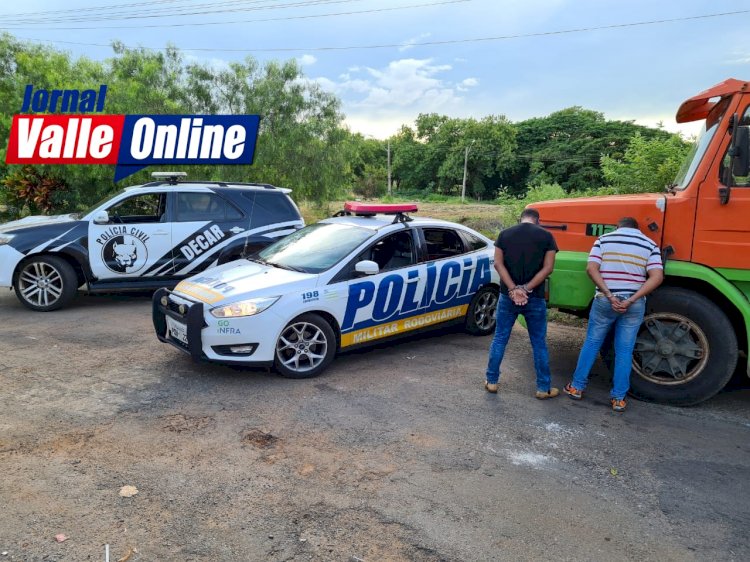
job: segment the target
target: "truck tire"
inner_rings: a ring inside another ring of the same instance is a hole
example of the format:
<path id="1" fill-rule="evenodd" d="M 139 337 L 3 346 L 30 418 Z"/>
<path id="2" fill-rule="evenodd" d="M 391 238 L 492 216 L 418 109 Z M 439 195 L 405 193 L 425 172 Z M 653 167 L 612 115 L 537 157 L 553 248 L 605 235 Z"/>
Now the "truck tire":
<path id="1" fill-rule="evenodd" d="M 732 377 L 738 360 L 738 343 L 732 324 L 720 308 L 704 296 L 688 289 L 673 287 L 665 287 L 655 292 L 648 300 L 646 314 L 637 338 L 633 359 L 633 371 L 631 375 L 631 393 L 639 399 L 681 406 L 694 405 L 709 399 L 720 391 Z"/>
<path id="2" fill-rule="evenodd" d="M 480 289 L 474 296 L 468 308 L 466 317 L 465 326 L 466 331 L 473 335 L 482 336 L 489 335 L 495 330 L 496 320 L 496 313 L 499 291 L 497 286 L 489 285 Z"/>
<path id="3" fill-rule="evenodd" d="M 305 313 L 288 323 L 277 340 L 274 365 L 277 371 L 284 377 L 298 379 L 316 377 L 328 366 L 335 356 L 337 348 L 337 342 L 335 334 L 329 323 L 322 317 L 314 313 Z"/>
<path id="4" fill-rule="evenodd" d="M 72 301 L 79 285 L 77 275 L 73 268 L 65 259 L 51 255 L 41 255 L 27 258 L 18 267 L 13 287 L 20 302 L 30 309 L 37 311 L 51 311 L 64 307 Z"/>

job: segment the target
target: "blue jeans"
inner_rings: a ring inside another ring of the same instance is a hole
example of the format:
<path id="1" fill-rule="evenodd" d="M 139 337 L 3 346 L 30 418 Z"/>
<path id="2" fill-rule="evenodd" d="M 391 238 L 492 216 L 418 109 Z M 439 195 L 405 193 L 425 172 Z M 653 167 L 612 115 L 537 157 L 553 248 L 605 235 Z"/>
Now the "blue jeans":
<path id="1" fill-rule="evenodd" d="M 495 385 L 498 381 L 500 374 L 500 365 L 514 324 L 519 314 L 524 316 L 527 324 L 528 332 L 533 351 L 537 390 L 547 393 L 550 389 L 551 382 L 548 353 L 546 345 L 547 317 L 546 301 L 542 298 L 536 297 L 529 297 L 527 304 L 522 306 L 515 305 L 510 297 L 501 293 L 497 308 L 496 317 L 496 331 L 490 347 L 488 365 L 486 373 L 486 381 Z"/>
<path id="2" fill-rule="evenodd" d="M 638 332 L 644 317 L 646 301 L 645 297 L 640 299 L 631 305 L 624 314 L 613 311 L 610 301 L 603 297 L 596 297 L 593 302 L 589 318 L 586 340 L 581 350 L 573 377 L 572 385 L 578 390 L 584 390 L 587 384 L 589 374 L 598 353 L 610 329 L 614 326 L 614 343 L 615 357 L 613 383 L 611 397 L 618 400 L 624 398 L 629 389 L 632 366 L 632 356 Z"/>

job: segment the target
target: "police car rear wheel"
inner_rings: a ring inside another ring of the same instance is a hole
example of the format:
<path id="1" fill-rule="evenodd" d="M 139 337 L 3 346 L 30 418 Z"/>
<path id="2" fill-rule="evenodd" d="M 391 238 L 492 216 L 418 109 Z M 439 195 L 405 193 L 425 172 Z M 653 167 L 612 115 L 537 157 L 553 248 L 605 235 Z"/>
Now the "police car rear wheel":
<path id="1" fill-rule="evenodd" d="M 308 378 L 316 376 L 322 372 L 333 359 L 336 349 L 336 337 L 329 323 L 317 314 L 310 313 L 304 314 L 293 320 L 285 327 L 277 341 L 275 359 L 275 367 L 281 375 L 290 378 Z"/>
<path id="2" fill-rule="evenodd" d="M 15 292 L 21 303 L 33 310 L 40 311 L 51 311 L 61 308 L 66 305 L 74 298 L 78 285 L 77 275 L 69 263 L 63 259 L 55 256 L 40 256 L 30 258 L 22 263 L 18 271 L 15 284 Z"/>
<path id="3" fill-rule="evenodd" d="M 474 296 L 468 308 L 466 319 L 466 330 L 470 333 L 476 335 L 488 335 L 494 331 L 496 323 L 496 310 L 498 302 L 498 291 L 496 287 L 490 286 L 486 286 L 479 290 Z"/>

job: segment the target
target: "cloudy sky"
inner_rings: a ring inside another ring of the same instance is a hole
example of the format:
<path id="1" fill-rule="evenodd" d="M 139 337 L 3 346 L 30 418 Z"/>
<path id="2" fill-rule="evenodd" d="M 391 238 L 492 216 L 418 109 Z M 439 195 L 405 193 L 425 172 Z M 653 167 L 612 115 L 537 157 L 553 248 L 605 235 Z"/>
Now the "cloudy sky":
<path id="1" fill-rule="evenodd" d="M 28 0 L 16 2 L 4 1 L 0 9 L 0 28 L 24 39 L 44 41 L 75 54 L 102 60 L 112 54 L 109 43 L 117 39 L 128 45 L 160 49 L 172 42 L 188 56 L 220 65 L 251 55 L 261 60 L 297 58 L 308 76 L 341 98 L 349 128 L 382 139 L 395 132 L 402 123 L 411 124 L 419 113 L 432 112 L 458 117 L 502 114 L 515 121 L 546 114 L 575 105 L 601 111 L 610 119 L 626 119 L 653 126 L 660 121 L 669 129 L 692 133 L 696 128 L 678 128 L 673 119 L 678 105 L 686 98 L 728 77 L 750 79 L 750 1 L 741 0 L 313 0 Z"/>

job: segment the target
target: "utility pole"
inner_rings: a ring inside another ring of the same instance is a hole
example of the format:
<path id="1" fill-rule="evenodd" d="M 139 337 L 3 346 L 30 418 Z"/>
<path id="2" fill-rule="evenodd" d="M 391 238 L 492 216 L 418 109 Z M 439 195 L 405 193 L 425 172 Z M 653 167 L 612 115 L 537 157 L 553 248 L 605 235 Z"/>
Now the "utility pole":
<path id="1" fill-rule="evenodd" d="M 465 148 L 465 158 L 463 176 L 461 200 L 463 203 L 465 200 L 465 196 L 467 176 L 468 158 L 469 152 L 471 145 L 476 141 L 472 140 Z"/>
<path id="2" fill-rule="evenodd" d="M 392 191 L 391 174 L 391 143 L 389 137 L 387 145 L 387 191 L 389 197 Z"/>

